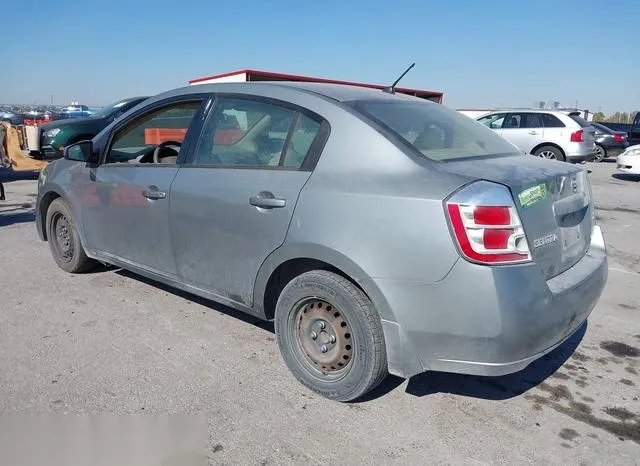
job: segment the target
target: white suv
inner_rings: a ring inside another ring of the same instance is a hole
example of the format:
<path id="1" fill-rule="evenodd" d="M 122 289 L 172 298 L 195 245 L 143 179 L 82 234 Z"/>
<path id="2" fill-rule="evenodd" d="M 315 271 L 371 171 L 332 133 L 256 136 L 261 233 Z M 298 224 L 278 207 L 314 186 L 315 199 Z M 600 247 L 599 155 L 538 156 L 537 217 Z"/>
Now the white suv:
<path id="1" fill-rule="evenodd" d="M 588 122 L 581 117 L 579 112 L 572 112 L 566 113 L 559 111 L 529 109 L 527 110 L 497 110 L 477 118 L 476 120 L 490 128 L 523 151 L 540 157 L 575 163 L 593 160 L 595 154 L 595 130 Z"/>

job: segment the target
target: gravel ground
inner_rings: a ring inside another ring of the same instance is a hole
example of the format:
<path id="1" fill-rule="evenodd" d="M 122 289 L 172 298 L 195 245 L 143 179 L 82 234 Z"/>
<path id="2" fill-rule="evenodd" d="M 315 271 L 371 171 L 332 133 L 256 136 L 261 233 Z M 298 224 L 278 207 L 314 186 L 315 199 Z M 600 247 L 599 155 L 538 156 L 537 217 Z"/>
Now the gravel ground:
<path id="1" fill-rule="evenodd" d="M 7 414 L 178 414 L 205 421 L 206 456 L 211 464 L 499 464 L 640 464 L 640 181 L 614 178 L 615 163 L 590 164 L 593 189 L 610 256 L 609 282 L 587 325 L 573 339 L 520 373 L 494 379 L 439 373 L 423 374 L 406 381 L 390 376 L 368 400 L 350 404 L 335 403 L 312 394 L 295 381 L 280 358 L 272 327 L 219 305 L 153 283 L 124 271 L 104 270 L 81 276 L 68 275 L 55 266 L 46 244 L 39 241 L 32 221 L 36 182 L 7 183 L 7 201 L 0 203 L 0 408 L 5 429 L 14 427 Z M 25 434 L 31 450 L 46 444 Z"/>

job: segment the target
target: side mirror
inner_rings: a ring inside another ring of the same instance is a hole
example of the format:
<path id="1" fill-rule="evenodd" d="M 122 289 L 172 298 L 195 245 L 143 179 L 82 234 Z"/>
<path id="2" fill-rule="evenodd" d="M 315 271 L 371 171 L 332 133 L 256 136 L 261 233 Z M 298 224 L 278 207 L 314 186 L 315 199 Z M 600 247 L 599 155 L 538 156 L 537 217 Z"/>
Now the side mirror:
<path id="1" fill-rule="evenodd" d="M 63 152 L 63 157 L 68 160 L 83 162 L 89 162 L 94 161 L 92 140 L 85 140 L 77 143 L 66 146 Z"/>

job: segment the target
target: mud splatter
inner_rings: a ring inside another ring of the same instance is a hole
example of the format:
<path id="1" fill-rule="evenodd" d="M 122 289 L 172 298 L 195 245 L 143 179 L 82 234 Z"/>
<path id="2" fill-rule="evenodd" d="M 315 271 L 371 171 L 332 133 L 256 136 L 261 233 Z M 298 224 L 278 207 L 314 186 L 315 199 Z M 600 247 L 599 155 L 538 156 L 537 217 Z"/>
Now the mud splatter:
<path id="1" fill-rule="evenodd" d="M 565 442 L 563 442 L 562 441 L 561 446 L 568 449 L 573 448 L 571 445 Z"/>
<path id="2" fill-rule="evenodd" d="M 638 375 L 638 371 L 635 368 L 631 367 L 626 367 L 625 370 L 627 372 L 634 375 Z"/>
<path id="3" fill-rule="evenodd" d="M 552 373 L 551 377 L 563 380 L 567 380 L 570 379 L 570 376 L 564 373 L 558 372 L 557 372 L 553 374 Z"/>
<path id="4" fill-rule="evenodd" d="M 631 381 L 631 380 L 623 378 L 624 379 L 620 379 L 619 382 L 625 385 L 630 386 L 635 386 L 634 382 Z"/>
<path id="5" fill-rule="evenodd" d="M 573 400 L 573 396 L 569 390 L 565 385 L 560 385 L 552 386 L 544 382 L 539 384 L 537 388 L 551 394 L 550 400 L 554 401 L 558 401 L 562 399 Z"/>
<path id="6" fill-rule="evenodd" d="M 591 359 L 591 357 L 585 355 L 577 351 L 570 357 L 578 361 L 585 362 Z"/>
<path id="7" fill-rule="evenodd" d="M 578 367 L 574 365 L 569 363 L 566 363 L 562 366 L 568 370 L 576 370 L 577 368 Z"/>
<path id="8" fill-rule="evenodd" d="M 636 306 L 623 303 L 619 303 L 618 305 L 623 309 L 630 310 L 637 310 L 637 308 Z"/>
<path id="9" fill-rule="evenodd" d="M 570 407 L 580 412 L 588 414 L 592 412 L 592 408 L 586 404 L 581 402 L 576 402 L 572 401 L 570 404 Z"/>
<path id="10" fill-rule="evenodd" d="M 585 402 L 589 403 L 593 403 L 596 401 L 593 398 L 589 397 L 582 397 L 582 400 Z"/>
<path id="11" fill-rule="evenodd" d="M 589 384 L 584 380 L 580 379 L 575 381 L 576 385 L 582 388 L 586 388 Z"/>
<path id="12" fill-rule="evenodd" d="M 590 426 L 607 432 L 617 437 L 622 440 L 631 440 L 640 445 L 640 418 L 635 414 L 635 419 L 626 421 L 601 419 L 590 413 L 583 412 L 574 408 L 564 406 L 558 402 L 536 394 L 527 394 L 524 398 L 537 404 L 551 408 L 557 412 L 565 415 Z M 615 410 L 614 413 L 621 414 Z"/>
<path id="13" fill-rule="evenodd" d="M 612 341 L 605 341 L 600 343 L 600 347 L 605 350 L 617 357 L 640 357 L 640 350 L 624 343 Z"/>
<path id="14" fill-rule="evenodd" d="M 578 437 L 580 437 L 580 434 L 573 429 L 565 428 L 560 431 L 559 436 L 561 438 L 564 440 L 571 441 Z"/>
<path id="15" fill-rule="evenodd" d="M 614 407 L 607 407 L 603 409 L 604 412 L 613 417 L 622 421 L 627 421 L 636 419 L 636 420 L 640 418 L 638 414 L 633 413 L 624 408 Z"/>

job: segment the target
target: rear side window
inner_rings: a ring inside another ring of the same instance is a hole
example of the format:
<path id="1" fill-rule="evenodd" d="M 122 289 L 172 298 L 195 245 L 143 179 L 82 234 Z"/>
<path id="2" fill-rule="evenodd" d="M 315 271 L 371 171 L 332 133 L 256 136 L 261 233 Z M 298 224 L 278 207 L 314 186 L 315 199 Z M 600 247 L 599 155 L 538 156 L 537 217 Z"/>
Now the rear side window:
<path id="1" fill-rule="evenodd" d="M 537 113 L 527 113 L 525 114 L 524 115 L 524 124 L 520 127 L 527 128 L 542 128 L 542 122 L 539 114 Z"/>
<path id="2" fill-rule="evenodd" d="M 501 155 L 516 152 L 514 146 L 483 125 L 472 119 L 444 106 L 427 101 L 405 100 L 400 98 L 396 100 L 392 99 L 376 100 L 362 100 L 345 103 L 378 124 L 428 159 L 439 161 L 446 161 L 481 156 Z"/>
<path id="3" fill-rule="evenodd" d="M 579 115 L 569 114 L 568 116 L 574 121 L 580 125 L 580 127 L 586 127 L 590 126 L 590 123 L 585 120 L 580 116 Z"/>
<path id="4" fill-rule="evenodd" d="M 559 119 L 555 116 L 551 114 L 541 113 L 540 116 L 542 120 L 543 124 L 545 128 L 558 128 L 565 127 L 564 123 Z"/>
<path id="5" fill-rule="evenodd" d="M 212 165 L 224 167 L 269 168 L 279 168 L 300 169 L 310 151 L 312 144 L 318 135 L 321 124 L 293 109 L 285 108 L 275 104 L 245 99 L 218 98 L 210 116 L 205 124 L 199 145 L 196 151 L 195 163 L 201 165 Z"/>

